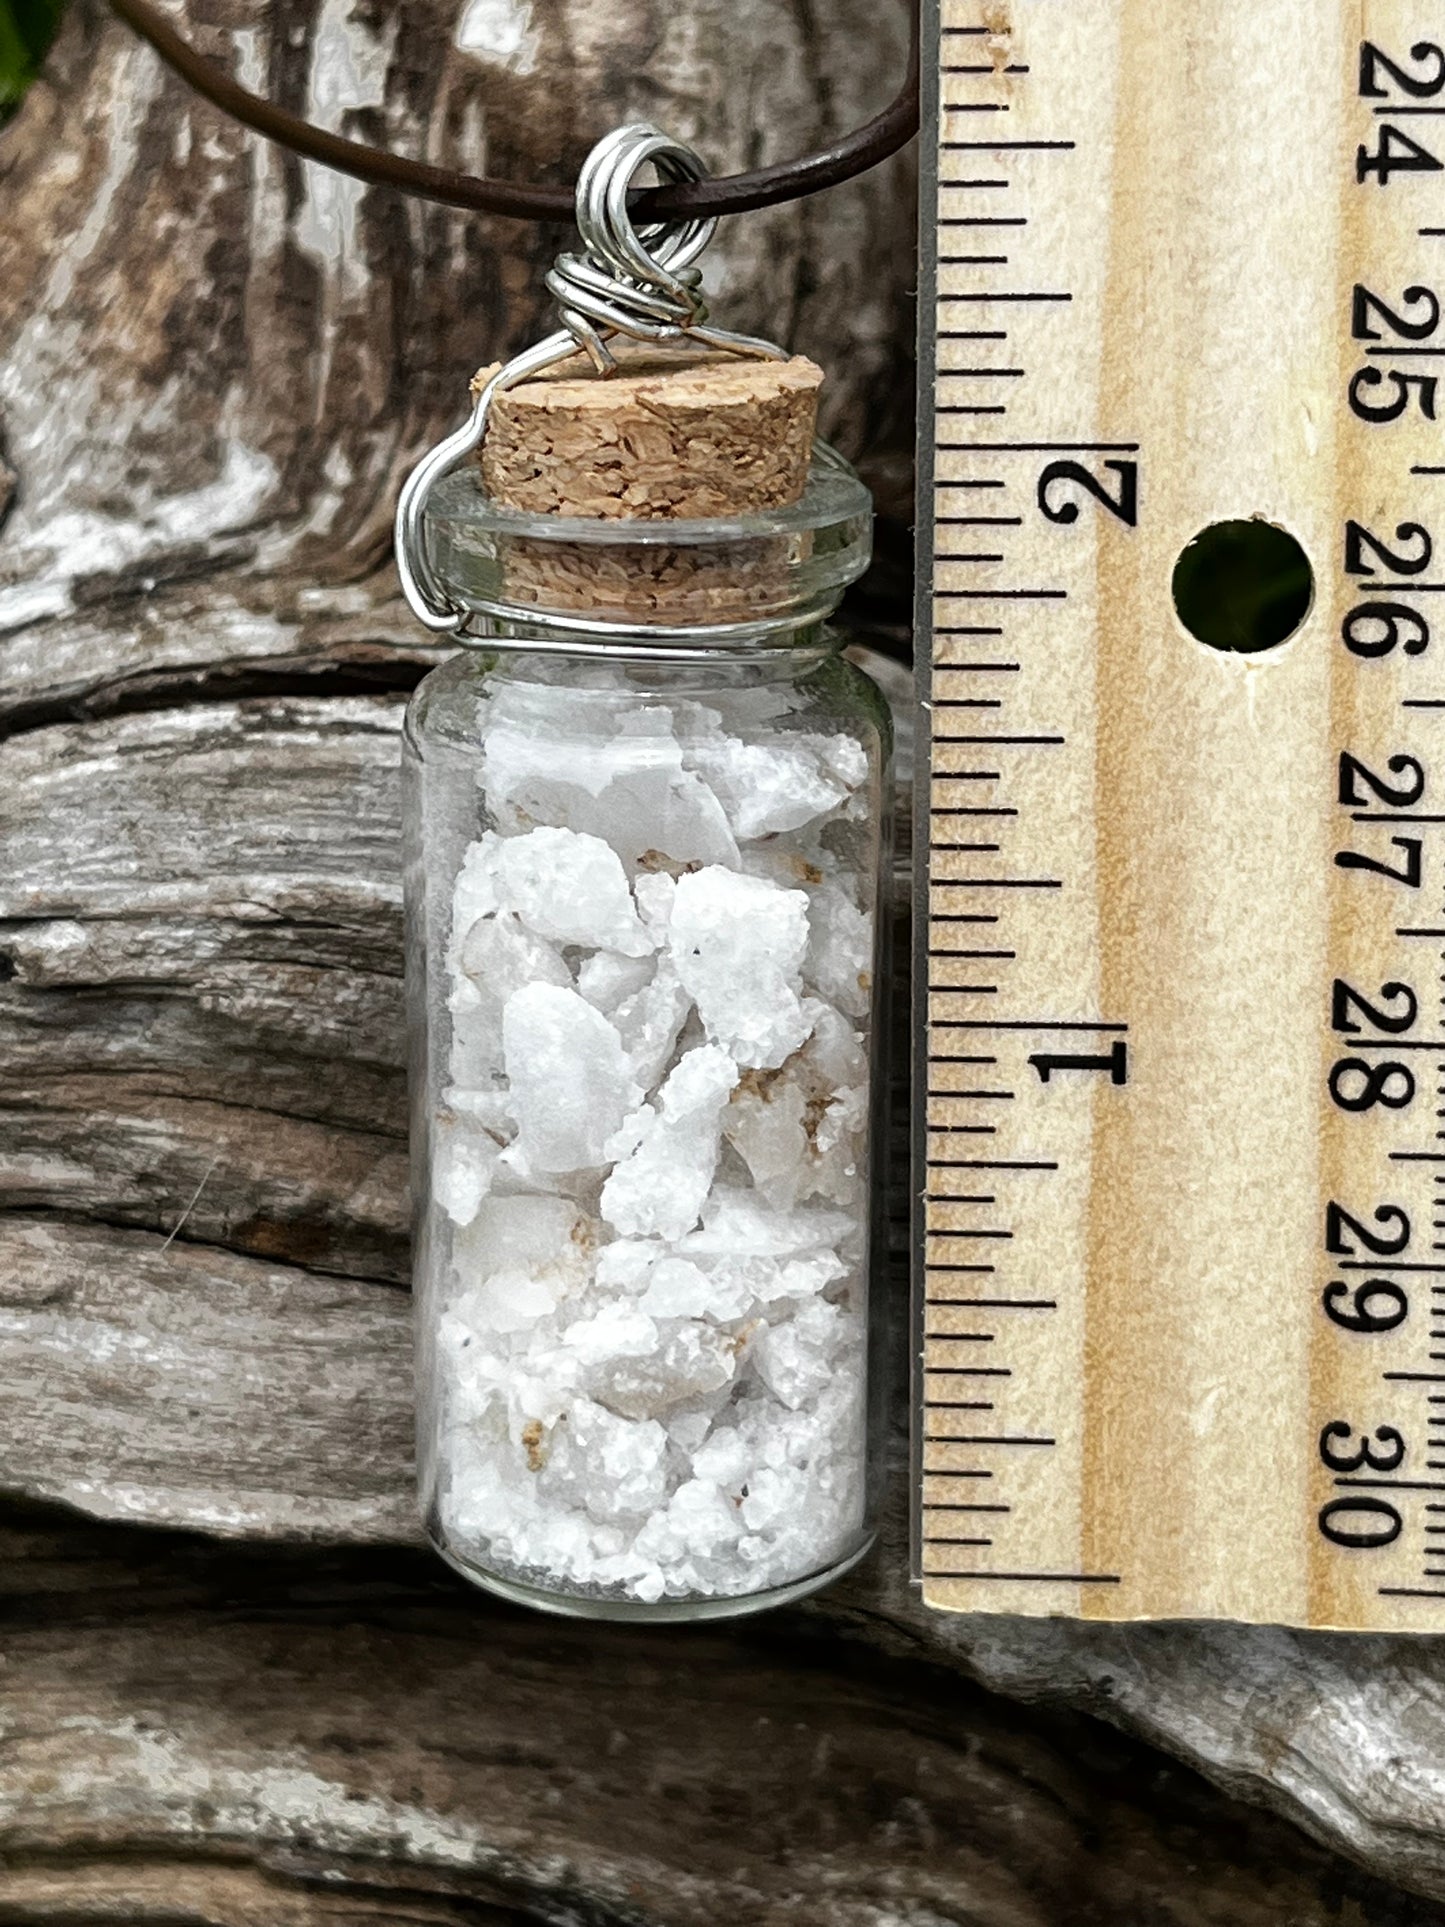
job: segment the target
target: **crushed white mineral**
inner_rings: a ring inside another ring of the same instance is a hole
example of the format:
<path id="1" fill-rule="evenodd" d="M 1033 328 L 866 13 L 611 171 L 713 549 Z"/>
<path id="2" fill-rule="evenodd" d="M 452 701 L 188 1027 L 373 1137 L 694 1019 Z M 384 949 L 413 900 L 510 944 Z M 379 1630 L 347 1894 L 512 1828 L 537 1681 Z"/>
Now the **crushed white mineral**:
<path id="1" fill-rule="evenodd" d="M 868 759 L 852 736 L 808 731 L 787 687 L 727 688 L 705 702 L 639 694 L 619 674 L 599 670 L 590 689 L 497 677 L 482 704 L 479 821 L 488 826 L 466 849 L 451 892 L 445 1099 L 433 1128 L 432 1194 L 446 1250 L 436 1328 L 438 1525 L 451 1551 L 479 1568 L 540 1588 L 643 1602 L 736 1597 L 790 1586 L 857 1550 L 865 1516 L 868 1024 L 875 918 Z"/>

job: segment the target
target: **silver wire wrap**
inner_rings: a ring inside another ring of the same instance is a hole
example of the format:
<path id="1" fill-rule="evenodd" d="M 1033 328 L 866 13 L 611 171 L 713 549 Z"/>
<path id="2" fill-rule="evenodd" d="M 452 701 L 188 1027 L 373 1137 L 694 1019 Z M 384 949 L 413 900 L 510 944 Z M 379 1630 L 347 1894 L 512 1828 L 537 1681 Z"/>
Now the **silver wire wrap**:
<path id="1" fill-rule="evenodd" d="M 513 357 L 482 389 L 467 424 L 437 445 L 411 472 L 399 496 L 395 534 L 396 563 L 402 587 L 412 611 L 428 629 L 439 634 L 460 632 L 469 614 L 449 597 L 433 568 L 426 543 L 425 508 L 432 487 L 481 446 L 493 396 L 583 349 L 601 378 L 617 368 L 606 342 L 618 335 L 654 342 L 688 337 L 715 349 L 787 360 L 787 351 L 772 342 L 708 326 L 699 270 L 692 266 L 715 232 L 715 218 L 634 226 L 627 213 L 627 194 L 637 170 L 650 161 L 664 183 L 702 180 L 705 170 L 696 153 L 646 122 L 621 127 L 595 144 L 578 177 L 575 215 L 583 252 L 560 254 L 545 283 L 558 302 L 561 329 Z"/>

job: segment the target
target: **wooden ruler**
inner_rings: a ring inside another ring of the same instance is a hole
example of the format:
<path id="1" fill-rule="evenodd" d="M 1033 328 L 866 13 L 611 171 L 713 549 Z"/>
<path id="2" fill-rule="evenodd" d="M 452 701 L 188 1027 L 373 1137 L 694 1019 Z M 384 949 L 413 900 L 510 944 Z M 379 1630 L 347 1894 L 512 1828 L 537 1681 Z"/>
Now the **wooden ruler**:
<path id="1" fill-rule="evenodd" d="M 924 597 L 931 751 L 921 804 L 919 1151 L 922 1275 L 919 1567 L 926 1600 L 940 1608 L 1109 1618 L 1205 1616 L 1347 1628 L 1445 1629 L 1445 259 L 1445 4 L 1412 0 L 941 0 L 930 29 L 935 102 L 925 217 Z M 1290 641 L 1253 656 L 1205 647 L 1177 619 L 1170 584 L 1181 551 L 1211 524 L 1258 516 L 1294 534 L 1314 571 L 1313 607 Z"/>

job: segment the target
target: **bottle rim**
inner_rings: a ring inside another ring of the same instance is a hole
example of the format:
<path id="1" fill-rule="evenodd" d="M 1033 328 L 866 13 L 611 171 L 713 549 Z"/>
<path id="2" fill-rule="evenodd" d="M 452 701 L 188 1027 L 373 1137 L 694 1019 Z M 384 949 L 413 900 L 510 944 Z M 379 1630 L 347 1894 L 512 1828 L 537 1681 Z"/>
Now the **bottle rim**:
<path id="1" fill-rule="evenodd" d="M 519 511 L 499 505 L 484 493 L 475 469 L 458 470 L 436 485 L 424 511 L 424 537 L 437 579 L 465 618 L 456 640 L 492 648 L 579 650 L 608 655 L 752 654 L 772 646 L 797 647 L 797 631 L 819 627 L 871 561 L 872 498 L 850 465 L 827 444 L 816 442 L 805 491 L 796 503 L 735 517 L 698 519 L 568 517 Z"/>

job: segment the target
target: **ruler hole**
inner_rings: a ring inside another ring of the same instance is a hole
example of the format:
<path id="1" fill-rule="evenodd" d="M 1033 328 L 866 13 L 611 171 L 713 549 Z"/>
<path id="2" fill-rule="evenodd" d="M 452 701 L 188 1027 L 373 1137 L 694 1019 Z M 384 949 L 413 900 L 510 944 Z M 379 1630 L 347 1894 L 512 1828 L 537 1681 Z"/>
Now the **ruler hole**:
<path id="1" fill-rule="evenodd" d="M 1259 517 L 1218 522 L 1203 529 L 1182 551 L 1174 567 L 1171 587 L 1176 612 L 1187 631 L 1205 646 L 1228 653 L 1255 654 L 1281 645 L 1296 632 L 1308 613 L 1314 596 L 1314 577 L 1308 558 L 1298 541 L 1283 529 Z"/>

